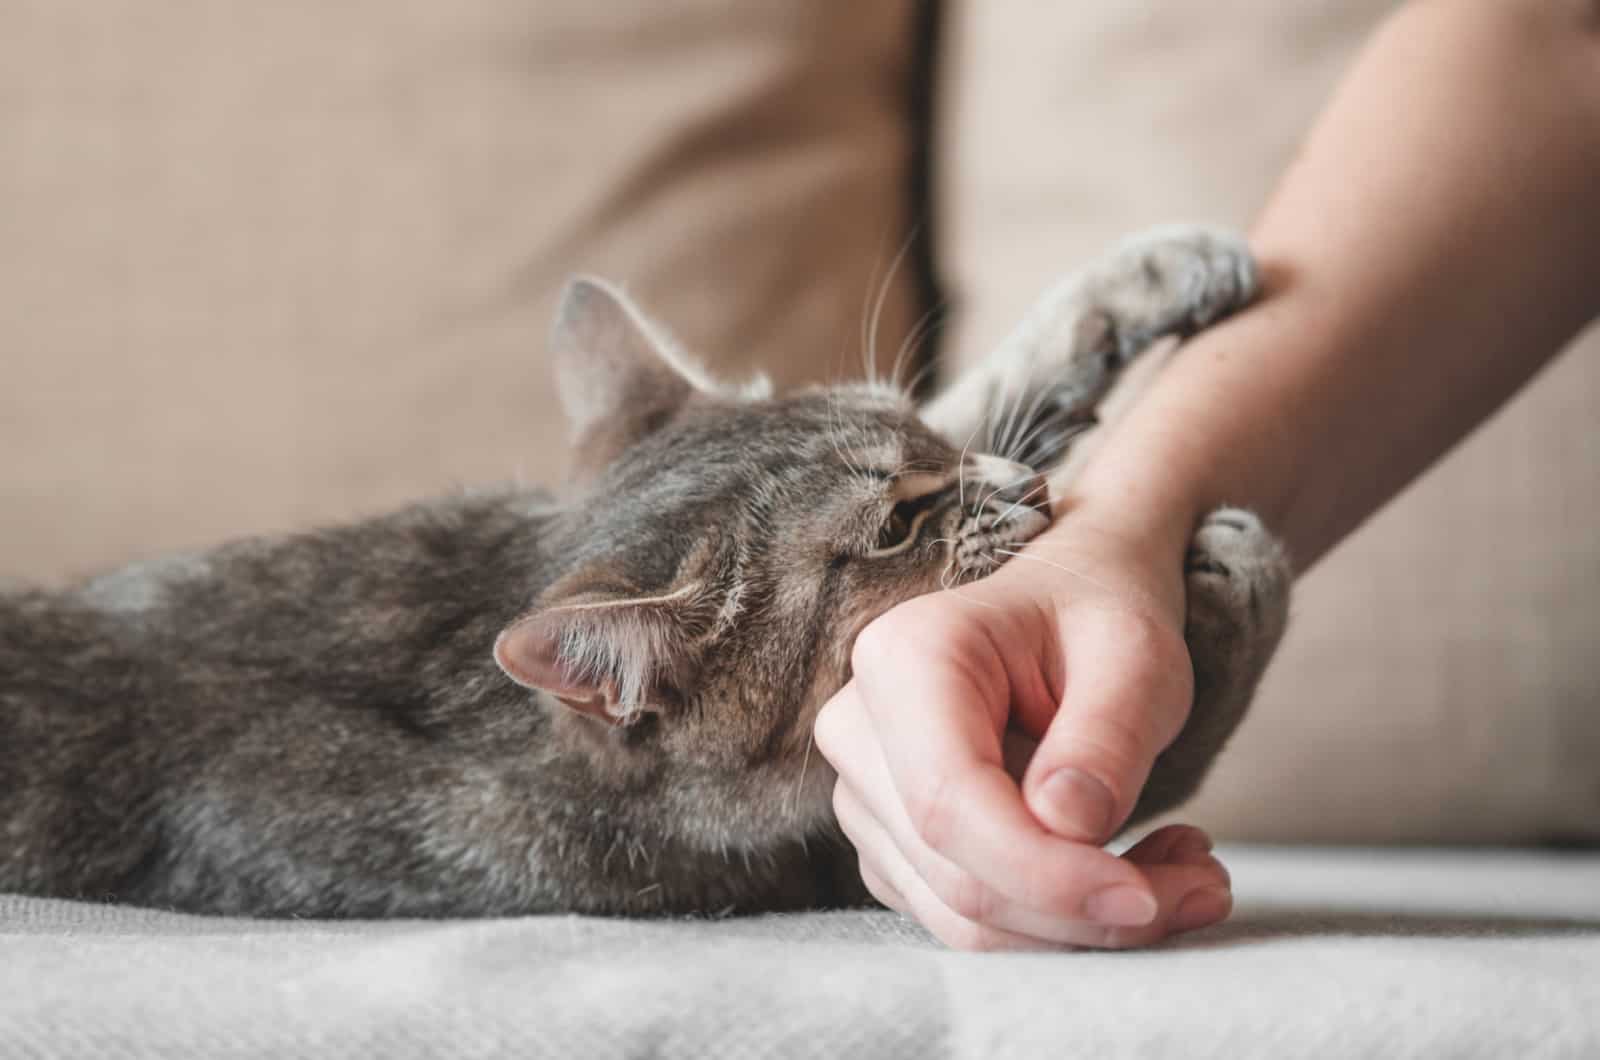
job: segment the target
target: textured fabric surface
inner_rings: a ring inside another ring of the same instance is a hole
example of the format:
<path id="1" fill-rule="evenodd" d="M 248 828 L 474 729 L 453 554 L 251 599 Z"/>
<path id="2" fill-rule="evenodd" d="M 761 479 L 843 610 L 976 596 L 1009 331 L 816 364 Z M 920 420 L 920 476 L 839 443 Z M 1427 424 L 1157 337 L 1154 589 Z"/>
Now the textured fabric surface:
<path id="1" fill-rule="evenodd" d="M 1592 332 L 1475 435 L 1301 581 L 1286 639 L 1250 716 L 1199 800 L 1183 816 L 1237 837 L 1339 841 L 1517 841 L 1567 835 L 1600 837 L 1600 653 L 1600 434 L 1600 332 Z M 940 254 L 954 309 L 947 351 L 970 360 L 993 346 L 1046 283 L 1131 230 L 1174 219 L 1247 224 L 1282 172 L 1343 68 L 1394 0 L 1224 0 L 1218 3 L 1037 4 L 1021 0 L 954 0 L 942 90 Z"/>
<path id="2" fill-rule="evenodd" d="M 215 920 L 88 904 L 0 897 L 0 1054 L 7 1057 L 500 1056 L 747 1058 L 764 1056 L 981 1057 L 1594 1056 L 1600 1046 L 1600 855 L 1241 849 L 1227 851 L 1241 903 L 1232 922 L 1156 950 L 1123 954 L 976 955 L 945 952 L 912 925 L 890 913 L 821 914 L 712 922 L 626 922 L 564 917 L 458 923 L 348 923 Z"/>
<path id="3" fill-rule="evenodd" d="M 0 45 L 0 462 L 0 577 L 60 578 L 180 547 L 366 513 L 471 482 L 553 478 L 564 461 L 564 435 L 542 342 L 566 274 L 592 270 L 625 284 L 699 352 L 737 376 L 761 366 L 781 381 L 818 378 L 860 364 L 863 305 L 906 231 L 911 1 L 691 0 L 274 3 L 6 0 Z M 892 351 L 905 329 L 910 289 L 903 269 L 884 304 L 880 339 Z"/>

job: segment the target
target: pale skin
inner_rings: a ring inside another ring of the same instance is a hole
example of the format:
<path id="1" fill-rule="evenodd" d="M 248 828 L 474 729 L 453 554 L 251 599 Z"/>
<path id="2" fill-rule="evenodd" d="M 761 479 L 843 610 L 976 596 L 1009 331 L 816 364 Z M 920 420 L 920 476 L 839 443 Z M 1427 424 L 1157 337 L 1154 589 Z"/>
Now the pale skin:
<path id="1" fill-rule="evenodd" d="M 1104 438 L 1079 477 L 1056 493 L 1057 522 L 1016 560 L 978 584 L 908 602 L 867 627 L 854 648 L 854 679 L 821 712 L 817 745 L 839 773 L 834 805 L 873 894 L 957 948 L 1127 947 L 1217 923 L 1232 910 L 1230 880 L 1202 830 L 1178 824 L 1156 831 L 1119 858 L 1101 848 L 1129 814 L 1157 753 L 1178 734 L 1190 706 L 1192 677 L 1183 638 L 1183 552 L 1200 517 L 1225 502 L 1257 511 L 1304 571 L 1515 392 L 1600 310 L 1600 3 L 1563 0 L 1434 0 L 1409 4 L 1384 24 L 1347 76 L 1250 233 L 1266 286 L 1255 306 L 1191 340 Z M 1005 769 L 1001 736 L 1008 726 L 1041 741 L 1024 769 Z"/>

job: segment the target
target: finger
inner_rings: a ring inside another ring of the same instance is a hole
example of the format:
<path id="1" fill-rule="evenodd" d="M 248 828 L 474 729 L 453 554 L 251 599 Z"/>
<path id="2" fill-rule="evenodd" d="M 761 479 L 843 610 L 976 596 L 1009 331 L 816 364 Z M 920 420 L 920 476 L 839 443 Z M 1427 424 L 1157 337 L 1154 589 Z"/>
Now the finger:
<path id="1" fill-rule="evenodd" d="M 1028 809 L 1055 835 L 1095 843 L 1107 842 L 1131 813 L 1158 754 L 1178 735 L 1188 712 L 1193 676 L 1183 642 L 1144 617 L 1120 612 L 1093 611 L 1073 619 L 1073 635 L 1065 665 L 1065 685 L 1062 701 L 1030 762 L 1023 783 Z"/>
<path id="2" fill-rule="evenodd" d="M 895 805 L 896 797 L 873 733 L 858 704 L 845 697 L 830 705 L 832 716 L 819 719 L 818 743 L 840 760 L 839 777 L 833 792 L 833 809 L 839 825 L 856 850 L 863 880 L 878 900 L 912 916 L 918 908 L 932 915 L 932 920 L 922 918 L 924 925 L 954 946 L 958 937 L 972 942 L 972 927 L 954 921 L 973 919 L 956 914 L 939 895 L 924 896 L 914 908 L 902 887 L 891 881 L 922 875 L 900 846 L 902 841 L 917 851 L 917 860 L 946 880 L 967 879 L 967 893 L 975 893 L 977 885 L 958 868 L 924 847 L 913 837 L 899 842 L 880 821 L 880 816 L 905 818 Z M 874 792 L 873 802 L 889 808 L 878 812 L 859 794 L 863 789 Z M 923 879 L 917 891 L 931 890 Z"/>
<path id="3" fill-rule="evenodd" d="M 1161 909 L 1151 924 L 1140 927 L 1103 929 L 1095 940 L 1079 944 L 1112 948 L 1124 948 L 1149 945 L 1173 935 L 1208 926 L 1226 918 L 1232 907 L 1231 880 L 1226 868 L 1213 856 L 1211 838 L 1202 830 L 1188 825 L 1176 824 L 1157 829 L 1126 852 L 1123 857 L 1145 867 Z"/>
<path id="4" fill-rule="evenodd" d="M 1099 944 L 1107 948 L 1123 948 L 1149 945 L 1171 936 L 1209 926 L 1226 918 L 1231 911 L 1233 900 L 1225 869 L 1213 858 L 1208 856 L 1207 864 L 1170 864 L 1150 866 L 1146 870 L 1161 901 L 1160 911 L 1152 924 L 1140 927 L 1104 929 L 1106 938 Z"/>
<path id="5" fill-rule="evenodd" d="M 842 784 L 836 786 L 834 804 L 841 827 L 857 850 L 861 862 L 863 879 L 876 896 L 878 886 L 897 903 L 892 907 L 915 918 L 942 943 L 954 949 L 982 951 L 993 950 L 1030 950 L 1054 948 L 1052 943 L 976 922 L 952 912 L 932 891 L 848 787 Z"/>
<path id="6" fill-rule="evenodd" d="M 1205 861 L 1193 864 L 1153 864 L 1148 871 L 1160 909 L 1149 925 L 1118 928 L 1046 917 L 1015 907 L 998 904 L 983 918 L 970 917 L 952 908 L 901 853 L 897 845 L 853 792 L 842 784 L 835 794 L 835 807 L 842 827 L 860 854 L 863 876 L 877 895 L 880 887 L 899 910 L 913 916 L 946 945 L 967 950 L 1031 949 L 1067 946 L 1090 948 L 1125 948 L 1149 945 L 1175 933 L 1208 925 L 1225 917 L 1232 904 L 1225 871 L 1206 852 L 1199 855 Z M 1164 844 L 1182 848 L 1203 832 L 1179 826 L 1154 835 L 1134 850 L 1149 858 Z"/>
<path id="7" fill-rule="evenodd" d="M 1016 901 L 928 847 L 916 833 L 899 802 L 870 727 L 860 710 L 849 711 L 831 722 L 827 740 L 841 740 L 851 748 L 848 775 L 843 774 L 835 790 L 834 809 L 840 823 L 859 851 L 863 864 L 873 866 L 879 877 L 888 881 L 909 901 L 913 900 L 902 880 L 906 871 L 915 874 L 941 907 L 941 920 L 951 915 L 961 920 L 1043 940 L 1067 944 L 1094 944 L 1099 935 L 1085 929 L 1091 917 L 1078 910 L 1066 914 L 1035 909 Z M 1086 856 L 1113 861 L 1119 860 L 1096 848 L 1081 848 Z M 1183 829 L 1165 830 L 1167 837 L 1182 837 Z M 1174 905 L 1181 895 L 1165 895 L 1167 906 Z M 1164 897 L 1156 895 L 1152 915 L 1159 910 Z M 947 931 L 970 933 L 970 927 L 951 927 Z M 1112 919 L 1113 924 L 1127 924 L 1132 918 Z M 1145 843 L 1146 852 L 1154 848 L 1154 841 Z"/>
<path id="8" fill-rule="evenodd" d="M 867 790 L 889 793 L 875 800 L 894 808 L 896 799 L 883 760 L 853 688 L 829 705 L 827 718 L 819 719 L 819 746 L 840 764 L 841 781 L 834 797 L 837 817 L 860 854 L 863 878 L 880 901 L 917 918 L 953 945 L 993 948 L 1012 935 L 1069 945 L 1111 947 L 1147 945 L 1175 932 L 1193 929 L 1225 917 L 1232 902 L 1226 870 L 1210 856 L 1211 842 L 1201 829 L 1174 824 L 1150 834 L 1127 853 L 1128 861 L 1154 867 L 1176 862 L 1201 870 L 1187 873 L 1155 872 L 1150 875 L 1157 910 L 1149 924 L 1127 930 L 1084 923 L 1080 920 L 1040 913 L 1011 902 L 952 863 L 920 845 L 914 836 L 894 839 L 851 788 L 852 782 Z M 890 879 L 901 878 L 915 874 L 921 883 L 915 905 Z M 979 925 L 996 930 L 986 935 L 976 929 Z M 893 809 L 880 816 L 896 820 Z M 901 849 L 902 844 L 913 852 L 909 857 Z"/>
<path id="9" fill-rule="evenodd" d="M 1187 864 L 1204 864 L 1211 856 L 1213 845 L 1207 833 L 1196 827 L 1183 824 L 1171 824 L 1163 827 L 1149 834 L 1128 850 L 1123 856 L 1136 863 L 1149 865 L 1170 863 Z"/>
<path id="10" fill-rule="evenodd" d="M 1191 931 L 1226 919 L 1233 908 L 1231 874 L 1213 854 L 1211 839 L 1202 830 L 1186 825 L 1171 825 L 1156 831 L 1129 850 L 1124 856 L 1138 863 L 1149 865 L 1166 864 L 1181 864 L 1206 867 L 1214 877 L 1184 894 L 1167 919 L 1172 933 Z"/>
<path id="11" fill-rule="evenodd" d="M 869 654 L 905 646 L 893 640 L 894 627 L 881 619 L 858 639 L 856 677 L 858 710 L 840 710 L 835 743 L 877 747 L 886 768 L 883 777 L 865 769 L 851 781 L 920 876 L 955 887 L 981 883 L 970 902 L 951 896 L 963 910 L 979 911 L 997 895 L 1021 907 L 1058 918 L 1123 926 L 1150 923 L 1158 905 L 1143 874 L 1133 865 L 1096 848 L 1050 835 L 1024 806 L 1018 788 L 1004 770 L 998 727 L 986 704 L 1009 696 L 1002 673 L 997 691 L 995 674 L 956 663 L 956 653 L 945 653 L 916 669 L 894 668 L 892 684 L 882 679 Z M 926 638 L 925 624 L 907 632 Z M 953 882 L 948 866 L 961 870 Z M 900 881 L 890 878 L 913 903 Z"/>

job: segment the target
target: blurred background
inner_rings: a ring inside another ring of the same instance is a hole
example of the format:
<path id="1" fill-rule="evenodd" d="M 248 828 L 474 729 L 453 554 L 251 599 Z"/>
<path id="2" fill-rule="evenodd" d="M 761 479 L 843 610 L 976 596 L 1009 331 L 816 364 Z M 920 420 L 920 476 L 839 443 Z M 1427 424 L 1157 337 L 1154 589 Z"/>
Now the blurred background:
<path id="1" fill-rule="evenodd" d="M 171 550 L 365 514 L 469 482 L 559 479 L 565 437 L 543 353 L 543 334 L 564 277 L 581 269 L 618 279 L 718 369 L 796 383 L 859 370 L 864 316 L 883 291 L 879 347 L 893 352 L 924 317 L 938 326 L 918 351 L 950 369 L 985 352 L 1049 281 L 1134 228 L 1175 219 L 1248 224 L 1343 68 L 1392 0 L 1058 3 L 1018 0 L 452 0 L 236 1 L 8 0 L 0 51 L 0 576 L 52 584 Z M 1600 430 L 1600 353 L 1593 335 L 1302 582 L 1289 636 L 1251 717 L 1199 801 L 1182 815 L 1229 838 L 1366 842 L 1579 842 L 1600 840 Z"/>

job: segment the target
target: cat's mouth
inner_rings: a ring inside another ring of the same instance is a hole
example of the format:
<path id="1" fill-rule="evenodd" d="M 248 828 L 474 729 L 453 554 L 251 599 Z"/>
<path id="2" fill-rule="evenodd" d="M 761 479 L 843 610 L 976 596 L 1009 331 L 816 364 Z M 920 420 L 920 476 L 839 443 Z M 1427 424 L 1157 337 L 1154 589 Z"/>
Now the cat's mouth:
<path id="1" fill-rule="evenodd" d="M 986 482 L 962 504 L 960 530 L 949 541 L 948 577 L 954 581 L 981 576 L 1004 564 L 1022 546 L 1044 531 L 1051 523 L 1048 488 L 1044 474 L 1019 464 L 983 456 L 978 465 Z"/>

